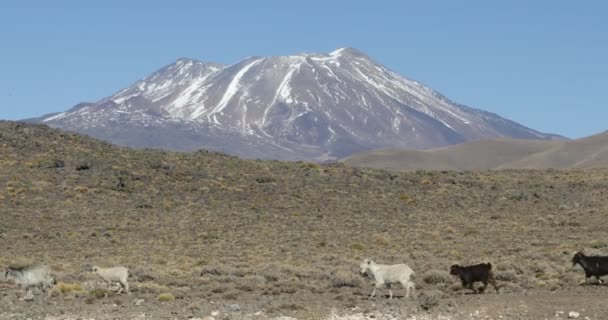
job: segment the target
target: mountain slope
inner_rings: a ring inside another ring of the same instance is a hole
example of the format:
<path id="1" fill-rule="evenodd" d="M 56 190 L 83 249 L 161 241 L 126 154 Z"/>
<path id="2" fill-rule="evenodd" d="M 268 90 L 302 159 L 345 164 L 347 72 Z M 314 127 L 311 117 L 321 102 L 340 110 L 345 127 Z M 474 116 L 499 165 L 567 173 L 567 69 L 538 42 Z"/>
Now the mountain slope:
<path id="1" fill-rule="evenodd" d="M 376 150 L 353 155 L 340 160 L 349 166 L 379 168 L 399 171 L 424 170 L 475 170 L 498 169 L 541 169 L 554 168 L 558 169 L 575 168 L 599 168 L 608 167 L 608 132 L 586 138 L 570 141 L 538 141 L 507 139 L 490 140 L 469 142 L 457 145 L 428 150 L 404 150 L 392 149 Z"/>
<path id="2" fill-rule="evenodd" d="M 380 148 L 406 148 L 423 149 L 444 146 L 474 140 L 502 137 L 526 139 L 552 139 L 556 137 L 535 131 L 493 114 L 454 103 L 426 86 L 392 72 L 356 49 L 342 48 L 327 54 L 305 54 L 271 57 L 251 57 L 229 66 L 184 59 L 165 67 L 133 85 L 97 102 L 81 104 L 65 112 L 38 119 L 51 126 L 83 133 L 124 145 L 167 148 L 176 150 L 213 149 L 249 158 L 266 158 L 320 160 L 338 158 L 362 151 Z"/>
<path id="3" fill-rule="evenodd" d="M 508 167 L 515 168 L 595 168 L 608 167 L 608 132 L 572 141 L 565 141 L 540 152 L 528 156 L 508 164 Z"/>

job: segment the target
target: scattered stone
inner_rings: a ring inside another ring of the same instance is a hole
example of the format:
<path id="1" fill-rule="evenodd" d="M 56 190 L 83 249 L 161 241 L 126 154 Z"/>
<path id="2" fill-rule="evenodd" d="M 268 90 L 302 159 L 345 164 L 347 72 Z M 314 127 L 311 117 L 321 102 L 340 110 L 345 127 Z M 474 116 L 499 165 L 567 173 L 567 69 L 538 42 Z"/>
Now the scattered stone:
<path id="1" fill-rule="evenodd" d="M 212 316 L 206 316 L 201 319 L 202 320 L 214 320 L 216 319 Z"/>
<path id="2" fill-rule="evenodd" d="M 146 301 L 143 299 L 138 299 L 139 300 L 136 300 L 135 304 L 136 306 L 140 306 Z"/>
<path id="3" fill-rule="evenodd" d="M 575 319 L 579 318 L 580 314 L 579 312 L 571 311 L 568 314 L 568 318 L 571 319 Z"/>
<path id="4" fill-rule="evenodd" d="M 55 161 L 55 162 L 53 166 L 55 168 L 63 168 L 65 166 L 65 162 L 62 160 L 59 160 Z"/>
<path id="5" fill-rule="evenodd" d="M 31 291 L 27 291 L 25 296 L 23 298 L 24 301 L 33 301 L 34 299 L 34 297 Z"/>
<path id="6" fill-rule="evenodd" d="M 231 304 L 233 305 L 230 305 L 228 309 L 229 309 L 229 311 L 233 312 L 237 312 L 241 310 L 241 309 L 240 305 L 236 304 Z"/>
<path id="7" fill-rule="evenodd" d="M 219 315 L 219 311 L 213 311 L 212 313 L 211 311 L 211 316 L 214 317 L 218 316 Z"/>

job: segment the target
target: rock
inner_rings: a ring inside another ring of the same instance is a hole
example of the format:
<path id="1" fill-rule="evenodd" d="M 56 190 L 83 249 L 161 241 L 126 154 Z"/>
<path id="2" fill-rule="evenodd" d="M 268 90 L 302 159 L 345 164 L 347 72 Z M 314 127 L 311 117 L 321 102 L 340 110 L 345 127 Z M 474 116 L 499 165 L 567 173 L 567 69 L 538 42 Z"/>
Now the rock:
<path id="1" fill-rule="evenodd" d="M 240 305 L 236 304 L 233 304 L 228 307 L 229 312 L 230 311 L 233 312 L 237 312 L 241 310 L 241 309 Z"/>
<path id="2" fill-rule="evenodd" d="M 219 315 L 219 311 L 213 311 L 212 313 L 211 311 L 211 316 L 214 317 L 218 316 Z"/>
<path id="3" fill-rule="evenodd" d="M 579 312 L 571 311 L 568 314 L 568 318 L 571 319 L 575 319 L 579 318 L 580 314 Z"/>
<path id="4" fill-rule="evenodd" d="M 55 160 L 54 167 L 57 168 L 62 168 L 66 165 L 65 164 L 63 160 L 57 160 L 56 162 Z"/>
<path id="5" fill-rule="evenodd" d="M 136 306 L 140 306 L 146 301 L 143 299 L 138 299 L 139 300 L 136 300 L 135 304 Z"/>
<path id="6" fill-rule="evenodd" d="M 33 301 L 34 299 L 34 297 L 31 291 L 27 291 L 25 296 L 23 298 L 24 301 Z"/>

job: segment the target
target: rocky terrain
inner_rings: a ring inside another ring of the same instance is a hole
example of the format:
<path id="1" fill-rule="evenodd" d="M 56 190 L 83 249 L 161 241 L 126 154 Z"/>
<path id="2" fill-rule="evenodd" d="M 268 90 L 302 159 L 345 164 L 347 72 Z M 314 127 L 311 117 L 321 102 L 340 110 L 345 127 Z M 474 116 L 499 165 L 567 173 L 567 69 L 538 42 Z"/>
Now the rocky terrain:
<path id="1" fill-rule="evenodd" d="M 570 312 L 582 319 L 604 319 L 608 313 L 604 298 L 607 288 L 603 285 L 581 285 L 585 275 L 570 262 L 574 250 L 600 253 L 608 251 L 604 225 L 608 211 L 608 169 L 396 172 L 348 167 L 339 163 L 320 165 L 315 163 L 247 160 L 212 152 L 177 153 L 150 149 L 129 149 L 40 125 L 0 121 L 0 265 L 48 263 L 59 282 L 47 295 L 35 290 L 32 302 L 10 282 L 0 281 L 0 319 L 179 319 L 212 317 L 216 319 L 528 319 L 567 319 Z M 394 288 L 397 298 L 390 302 L 386 297 L 368 298 L 374 281 L 358 275 L 358 265 L 365 256 L 386 264 L 406 262 L 416 271 L 417 297 L 407 301 L 399 287 Z M 452 263 L 466 264 L 481 261 L 492 262 L 501 292 L 470 295 L 447 273 Z M 89 271 L 92 265 L 107 266 L 122 265 L 130 267 L 131 295 L 114 293 Z"/>

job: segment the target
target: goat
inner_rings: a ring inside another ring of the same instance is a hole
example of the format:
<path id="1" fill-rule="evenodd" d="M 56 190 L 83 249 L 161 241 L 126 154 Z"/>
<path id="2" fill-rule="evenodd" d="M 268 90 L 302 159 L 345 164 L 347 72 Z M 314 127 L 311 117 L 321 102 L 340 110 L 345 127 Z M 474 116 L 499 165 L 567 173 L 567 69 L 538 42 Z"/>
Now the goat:
<path id="1" fill-rule="evenodd" d="M 7 280 L 12 281 L 25 289 L 26 294 L 31 287 L 40 287 L 42 291 L 46 291 L 46 289 L 51 287 L 55 284 L 55 280 L 52 278 L 49 267 L 45 265 L 28 265 L 30 266 L 16 267 L 8 267 L 6 270 L 4 275 Z"/>
<path id="2" fill-rule="evenodd" d="M 460 278 L 463 288 L 467 288 L 472 290 L 476 293 L 483 293 L 487 287 L 488 283 L 491 283 L 495 289 L 498 294 L 499 291 L 496 282 L 493 275 L 492 269 L 492 265 L 489 263 L 483 263 L 469 266 L 461 266 L 456 264 L 451 266 L 450 270 L 450 274 L 454 276 L 458 276 Z M 473 287 L 474 282 L 478 282 L 479 281 L 485 285 L 477 291 Z"/>
<path id="3" fill-rule="evenodd" d="M 572 259 L 573 267 L 578 264 L 584 269 L 586 277 L 585 282 L 587 282 L 590 277 L 595 276 L 599 283 L 603 283 L 600 277 L 608 274 L 608 256 L 586 256 L 581 250 L 574 255 Z"/>
<path id="4" fill-rule="evenodd" d="M 92 266 L 92 271 L 102 278 L 107 284 L 108 288 L 111 286 L 112 282 L 119 282 L 120 286 L 119 293 L 124 289 L 128 295 L 129 293 L 129 286 L 127 280 L 129 275 L 127 267 L 121 267 L 101 268 L 96 266 Z"/>
<path id="5" fill-rule="evenodd" d="M 373 261 L 369 259 L 364 259 L 360 266 L 360 271 L 363 276 L 367 275 L 368 270 L 373 275 L 376 281 L 375 287 L 370 297 L 374 297 L 377 289 L 381 288 L 385 284 L 389 290 L 389 299 L 393 298 L 392 291 L 390 285 L 393 283 L 399 282 L 406 290 L 406 298 L 410 297 L 410 291 L 415 291 L 415 284 L 411 279 L 415 272 L 406 264 L 387 265 L 377 264 Z"/>

